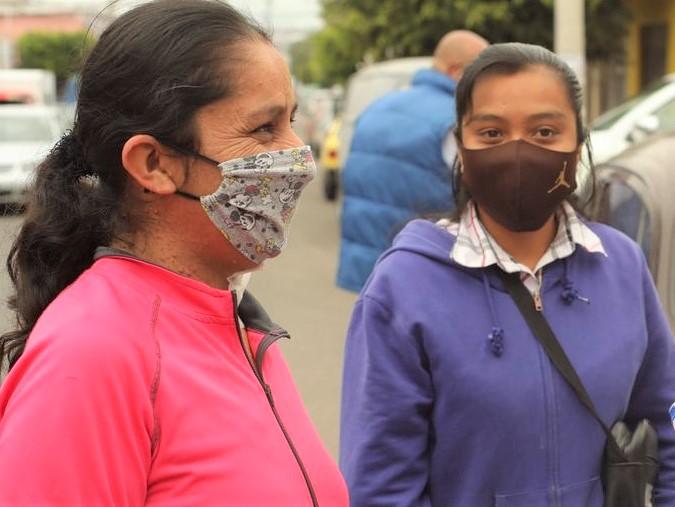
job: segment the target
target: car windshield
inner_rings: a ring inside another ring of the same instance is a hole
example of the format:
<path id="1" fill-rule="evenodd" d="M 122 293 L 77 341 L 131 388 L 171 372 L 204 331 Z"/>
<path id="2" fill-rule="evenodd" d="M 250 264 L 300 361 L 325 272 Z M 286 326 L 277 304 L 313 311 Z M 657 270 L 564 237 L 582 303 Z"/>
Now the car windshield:
<path id="1" fill-rule="evenodd" d="M 649 96 L 673 82 L 672 79 L 661 79 L 645 89 L 645 90 L 636 96 L 608 111 L 596 119 L 591 126 L 592 130 L 604 130 L 611 127 L 622 118 L 631 110 L 637 106 Z"/>
<path id="2" fill-rule="evenodd" d="M 45 116 L 25 115 L 18 115 L 2 114 L 0 117 L 0 142 L 48 142 L 53 140 L 55 135 L 54 124 L 49 117 Z"/>
<path id="3" fill-rule="evenodd" d="M 620 179 L 612 179 L 603 187 L 599 220 L 623 232 L 640 245 L 646 258 L 650 259 L 652 239 L 651 217 L 647 207 L 640 195 L 630 186 Z"/>
<path id="4" fill-rule="evenodd" d="M 351 118 L 355 118 L 372 102 L 377 98 L 391 91 L 404 88 L 409 84 L 413 74 L 400 73 L 402 74 L 387 74 L 375 75 L 353 81 L 350 85 L 348 93 L 349 95 L 347 102 L 349 108 L 344 113 Z"/>

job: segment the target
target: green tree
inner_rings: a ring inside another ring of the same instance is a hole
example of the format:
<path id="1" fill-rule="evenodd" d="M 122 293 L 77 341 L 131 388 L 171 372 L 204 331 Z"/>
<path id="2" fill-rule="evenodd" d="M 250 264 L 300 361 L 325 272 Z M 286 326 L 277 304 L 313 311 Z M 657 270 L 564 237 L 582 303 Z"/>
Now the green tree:
<path id="1" fill-rule="evenodd" d="M 430 55 L 441 36 L 451 29 L 466 28 L 478 32 L 492 42 L 518 41 L 538 44 L 551 48 L 553 44 L 553 0 L 401 0 L 384 2 L 380 0 L 322 0 L 323 15 L 326 25 L 324 29 L 298 44 L 303 50 L 294 55 L 293 63 L 300 79 L 325 85 L 344 81 L 362 62 L 383 60 L 397 57 Z M 609 59 L 624 53 L 623 42 L 630 14 L 623 0 L 586 0 L 587 50 L 589 59 Z"/>
<path id="2" fill-rule="evenodd" d="M 24 68 L 39 68 L 51 70 L 55 73 L 59 88 L 71 74 L 79 70 L 83 57 L 93 44 L 93 40 L 85 31 L 79 32 L 60 33 L 30 32 L 25 34 L 19 39 L 17 44 L 19 54 L 20 66 Z"/>

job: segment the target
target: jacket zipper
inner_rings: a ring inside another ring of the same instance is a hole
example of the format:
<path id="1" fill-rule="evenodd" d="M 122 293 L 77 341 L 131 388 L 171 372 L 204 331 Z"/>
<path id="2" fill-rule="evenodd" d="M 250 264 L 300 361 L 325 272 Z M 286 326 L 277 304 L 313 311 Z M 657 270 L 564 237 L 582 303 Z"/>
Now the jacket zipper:
<path id="1" fill-rule="evenodd" d="M 536 311 L 541 312 L 543 311 L 543 301 L 541 295 L 543 284 L 543 268 L 539 270 L 539 271 L 536 277 L 537 279 L 537 285 L 538 285 L 533 294 L 533 298 L 534 304 Z"/>
<path id="2" fill-rule="evenodd" d="M 236 293 L 232 292 L 235 324 L 240 344 L 248 363 L 261 386 L 265 394 L 277 422 L 288 444 L 295 459 L 299 466 L 311 498 L 313 507 L 319 507 L 319 505 L 314 489 L 305 466 L 284 424 L 275 404 L 270 386 L 266 383 L 246 350 L 244 339 L 239 323 L 239 317 L 237 313 L 238 302 Z M 277 339 L 284 335 L 277 334 Z"/>
<path id="3" fill-rule="evenodd" d="M 557 406 L 557 395 L 555 387 L 555 377 L 552 363 L 544 350 L 540 348 L 538 352 L 542 366 L 542 377 L 545 395 L 545 409 L 547 420 L 547 437 L 549 441 L 549 471 L 552 482 L 550 490 L 551 497 L 550 499 L 554 507 L 560 507 L 559 471 L 558 468 L 559 457 L 558 440 L 558 428 L 556 408 Z M 535 309 L 539 312 L 543 312 L 543 300 L 541 295 L 543 290 L 543 267 L 536 275 L 537 283 L 537 287 L 533 294 L 533 298 Z"/>

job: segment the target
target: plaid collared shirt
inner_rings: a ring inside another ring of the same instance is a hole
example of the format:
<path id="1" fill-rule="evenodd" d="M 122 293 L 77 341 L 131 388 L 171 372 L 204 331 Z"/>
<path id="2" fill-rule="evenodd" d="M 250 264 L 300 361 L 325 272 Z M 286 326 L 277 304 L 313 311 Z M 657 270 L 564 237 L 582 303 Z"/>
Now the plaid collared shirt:
<path id="1" fill-rule="evenodd" d="M 520 273 L 524 284 L 533 294 L 538 292 L 541 286 L 542 269 L 556 260 L 571 256 L 578 244 L 589 252 L 607 255 L 599 237 L 581 221 L 570 204 L 565 200 L 557 212 L 558 225 L 557 234 L 547 250 L 533 270 L 513 259 L 491 236 L 478 218 L 475 204 L 470 202 L 461 217 L 459 223 L 442 220 L 437 223 L 457 238 L 450 255 L 451 259 L 463 266 L 471 268 L 487 267 L 495 264 L 507 273 Z"/>

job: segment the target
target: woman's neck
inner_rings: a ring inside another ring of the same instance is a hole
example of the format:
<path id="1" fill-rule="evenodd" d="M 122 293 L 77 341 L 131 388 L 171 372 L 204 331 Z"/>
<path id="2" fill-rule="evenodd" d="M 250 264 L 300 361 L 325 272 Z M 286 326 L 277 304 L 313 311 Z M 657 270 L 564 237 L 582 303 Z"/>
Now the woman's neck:
<path id="1" fill-rule="evenodd" d="M 533 270 L 549 248 L 555 237 L 557 232 L 557 220 L 555 215 L 551 216 L 541 228 L 535 231 L 521 232 L 514 232 L 502 226 L 479 208 L 478 211 L 479 217 L 485 228 L 503 250 L 521 264 Z"/>
<path id="2" fill-rule="evenodd" d="M 202 250 L 209 250 L 201 245 L 190 245 L 177 239 L 171 234 L 162 234 L 156 230 L 151 233 L 147 229 L 141 234 L 134 234 L 124 237 L 119 237 L 113 240 L 111 247 L 126 251 L 145 261 L 158 265 L 186 277 L 198 280 L 214 288 L 225 290 L 229 289 L 230 277 L 245 270 L 242 266 L 234 262 L 227 262 L 227 257 L 217 264 L 203 261 L 195 252 Z M 237 257 L 234 252 L 231 257 Z M 226 241 L 223 237 L 222 241 Z"/>

